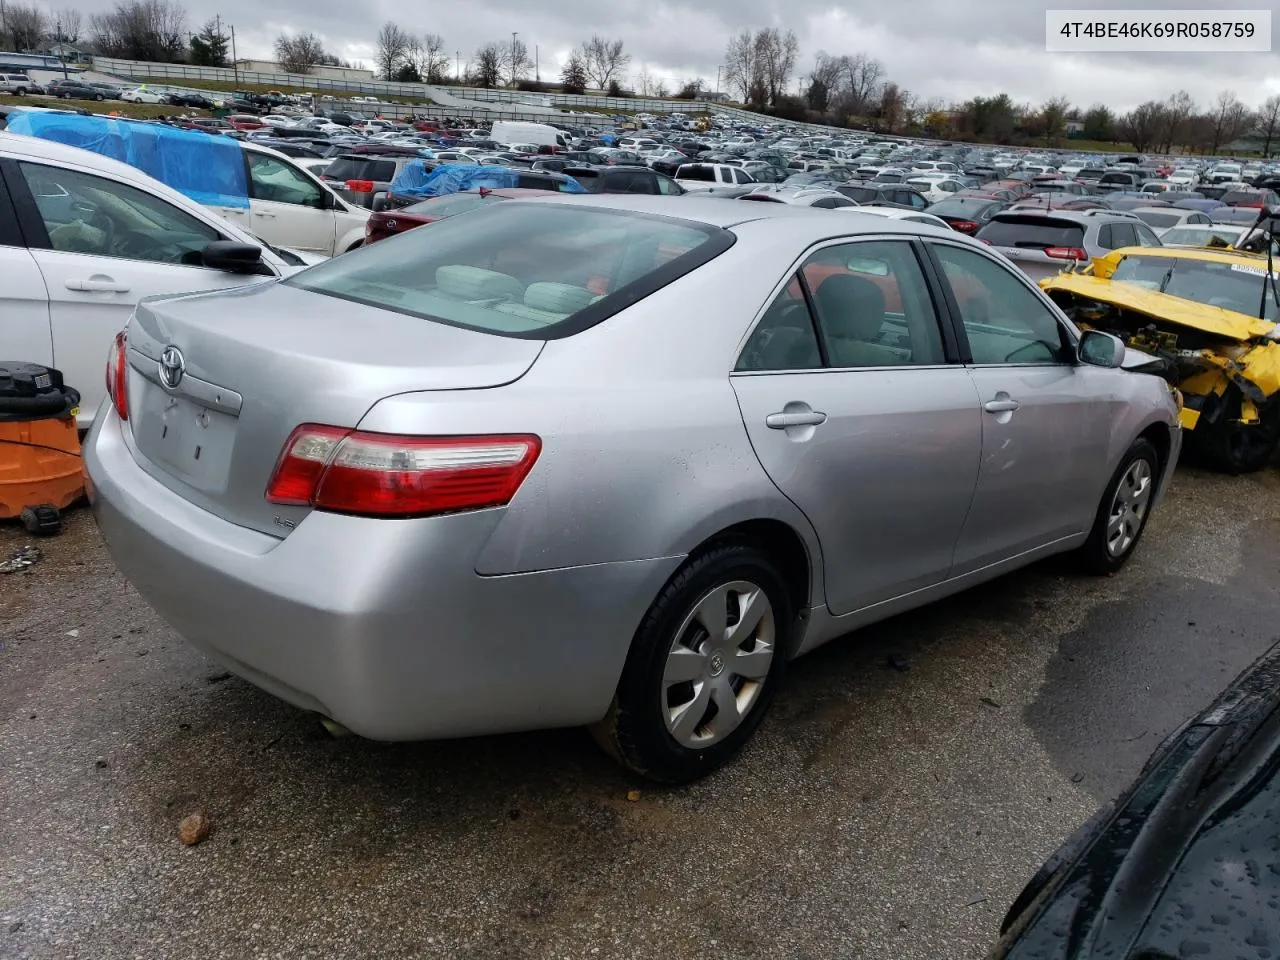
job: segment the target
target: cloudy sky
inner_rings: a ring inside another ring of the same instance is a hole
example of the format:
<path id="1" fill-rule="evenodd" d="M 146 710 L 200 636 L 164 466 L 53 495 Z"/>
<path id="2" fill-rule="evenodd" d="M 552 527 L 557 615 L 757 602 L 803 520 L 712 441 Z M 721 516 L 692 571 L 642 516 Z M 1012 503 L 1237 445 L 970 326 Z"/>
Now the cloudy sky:
<path id="1" fill-rule="evenodd" d="M 273 0 L 188 0 L 190 30 L 216 13 L 235 24 L 240 57 L 269 57 L 273 38 L 283 31 L 311 30 L 322 36 L 334 54 L 372 64 L 373 36 L 382 20 L 395 19 L 405 30 L 440 33 L 465 66 L 470 53 L 486 41 L 507 39 L 514 29 L 531 48 L 537 44 L 542 76 L 555 76 L 572 46 L 594 33 L 623 38 L 633 57 L 632 74 L 644 63 L 651 73 L 677 82 L 698 75 L 713 85 L 728 37 L 746 27 L 776 26 L 795 30 L 802 48 L 797 73 L 806 74 L 818 50 L 833 54 L 865 52 L 884 62 L 888 77 L 925 99 L 959 100 L 1006 91 L 1018 102 L 1039 102 L 1061 94 L 1082 105 L 1101 101 L 1121 110 L 1184 87 L 1201 104 L 1228 88 L 1252 106 L 1280 90 L 1280 45 L 1273 42 L 1273 53 L 1163 54 L 1069 54 L 1045 52 L 1045 10 L 1123 7 L 1130 9 L 1214 9 L 1220 16 L 1230 9 L 1274 9 L 1276 0 L 1126 0 L 1109 4 L 1094 0 L 781 0 L 558 0 L 550 4 L 519 0 L 470 0 L 416 4 L 384 0 Z M 110 7 L 112 0 L 84 0 L 87 12 Z"/>

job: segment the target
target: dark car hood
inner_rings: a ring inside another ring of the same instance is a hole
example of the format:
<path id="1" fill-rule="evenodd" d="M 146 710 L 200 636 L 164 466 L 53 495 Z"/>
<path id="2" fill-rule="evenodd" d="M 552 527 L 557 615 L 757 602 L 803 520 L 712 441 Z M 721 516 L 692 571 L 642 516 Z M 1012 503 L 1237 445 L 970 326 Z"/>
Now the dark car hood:
<path id="1" fill-rule="evenodd" d="M 1014 923 L 993 956 L 1007 960 L 1206 960 L 1280 957 L 1280 709 L 1280 651 L 1278 647 L 1227 691 L 1211 709 L 1171 737 L 1149 763 L 1140 778 L 1049 883 L 1035 905 Z"/>

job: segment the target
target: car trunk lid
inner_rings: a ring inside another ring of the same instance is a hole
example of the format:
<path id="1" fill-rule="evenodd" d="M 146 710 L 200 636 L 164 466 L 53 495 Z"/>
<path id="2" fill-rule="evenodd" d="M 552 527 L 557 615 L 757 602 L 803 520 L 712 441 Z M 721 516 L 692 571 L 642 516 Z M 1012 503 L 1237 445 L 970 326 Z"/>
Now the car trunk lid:
<path id="1" fill-rule="evenodd" d="M 310 508 L 267 504 L 264 495 L 276 462 L 291 431 L 303 422 L 353 428 L 378 400 L 403 392 L 494 388 L 516 381 L 533 365 L 544 342 L 510 338 L 458 328 L 275 283 L 215 293 L 141 302 L 128 330 L 129 358 L 128 400 L 134 455 L 145 471 L 189 501 L 235 524 L 284 537 Z"/>

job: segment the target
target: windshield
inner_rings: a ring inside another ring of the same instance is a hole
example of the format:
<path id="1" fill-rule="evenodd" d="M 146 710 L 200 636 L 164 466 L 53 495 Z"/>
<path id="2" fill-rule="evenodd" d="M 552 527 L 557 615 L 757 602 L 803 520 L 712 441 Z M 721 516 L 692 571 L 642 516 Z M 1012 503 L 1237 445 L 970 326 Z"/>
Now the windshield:
<path id="1" fill-rule="evenodd" d="M 466 212 L 505 198 L 491 193 L 467 193 L 461 192 L 440 197 L 430 198 L 407 206 L 400 212 L 429 216 L 442 219 Z"/>
<path id="2" fill-rule="evenodd" d="M 1137 216 L 1150 226 L 1157 228 L 1170 227 L 1179 223 L 1181 219 L 1179 215 L 1171 213 L 1165 213 L 1156 211 L 1140 210 L 1135 211 Z"/>
<path id="3" fill-rule="evenodd" d="M 604 319 L 706 262 L 733 244 L 732 233 L 695 222 L 583 206 L 512 202 L 487 205 L 463 217 L 447 219 L 426 230 L 408 231 L 392 242 L 370 245 L 314 267 L 288 282 L 310 291 L 465 328 L 502 335 L 542 339 L 572 334 Z"/>
<path id="4" fill-rule="evenodd" d="M 1264 260 L 1257 265 L 1206 261 L 1138 254 L 1124 257 L 1112 276 L 1113 282 L 1128 283 L 1182 299 L 1222 308 L 1256 318 L 1263 298 L 1263 282 L 1266 274 Z M 1274 300 L 1268 290 L 1264 318 L 1273 321 L 1278 317 Z"/>

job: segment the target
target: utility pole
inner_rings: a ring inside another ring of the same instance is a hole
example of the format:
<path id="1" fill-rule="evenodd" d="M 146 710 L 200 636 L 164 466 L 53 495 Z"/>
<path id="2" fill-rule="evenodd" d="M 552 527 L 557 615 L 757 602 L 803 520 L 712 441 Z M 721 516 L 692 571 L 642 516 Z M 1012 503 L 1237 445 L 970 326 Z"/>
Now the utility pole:
<path id="1" fill-rule="evenodd" d="M 59 14 L 55 22 L 55 41 L 58 47 L 59 53 L 59 58 L 62 68 L 64 76 L 64 80 L 68 79 L 68 70 L 66 64 L 66 60 L 65 51 L 62 46 L 61 21 Z"/>
<path id="2" fill-rule="evenodd" d="M 234 25 L 229 25 L 232 50 L 234 84 L 239 87 L 238 58 L 236 51 L 235 30 Z"/>
<path id="3" fill-rule="evenodd" d="M 539 47 L 536 43 L 535 46 L 535 82 L 540 83 Z"/>
<path id="4" fill-rule="evenodd" d="M 457 50 L 455 54 L 455 75 L 460 86 L 463 78 L 462 77 L 460 63 L 460 50 Z"/>

